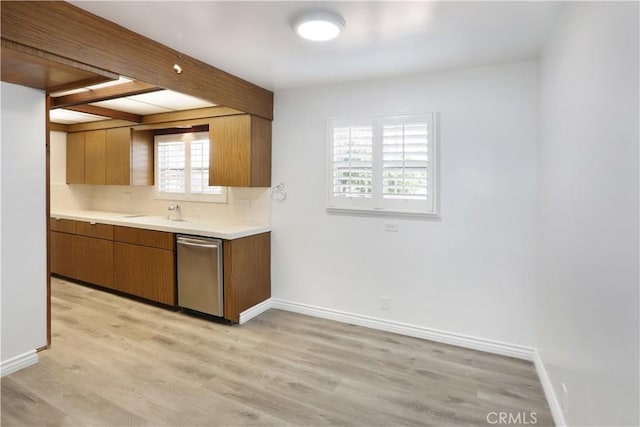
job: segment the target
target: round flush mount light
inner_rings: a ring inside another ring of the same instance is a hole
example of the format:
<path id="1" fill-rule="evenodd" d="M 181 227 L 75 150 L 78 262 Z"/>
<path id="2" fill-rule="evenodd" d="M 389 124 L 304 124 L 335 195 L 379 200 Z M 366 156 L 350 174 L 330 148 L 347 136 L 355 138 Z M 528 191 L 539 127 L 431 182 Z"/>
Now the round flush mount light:
<path id="1" fill-rule="evenodd" d="M 345 29 L 345 21 L 339 16 L 333 13 L 325 11 L 308 11 L 301 14 L 293 20 L 293 29 L 302 38 L 313 41 L 328 41 L 337 37 Z"/>

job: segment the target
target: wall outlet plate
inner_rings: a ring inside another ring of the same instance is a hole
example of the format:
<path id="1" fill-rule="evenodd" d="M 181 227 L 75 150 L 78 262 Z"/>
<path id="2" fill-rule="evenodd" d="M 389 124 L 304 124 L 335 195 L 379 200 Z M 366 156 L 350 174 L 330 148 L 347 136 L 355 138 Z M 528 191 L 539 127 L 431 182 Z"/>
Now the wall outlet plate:
<path id="1" fill-rule="evenodd" d="M 381 297 L 380 298 L 380 308 L 383 310 L 388 311 L 390 306 L 390 298 L 388 297 L 383 296 Z"/>
<path id="2" fill-rule="evenodd" d="M 399 230 L 399 224 L 396 222 L 385 222 L 384 225 L 384 231 L 391 232 L 398 232 Z"/>

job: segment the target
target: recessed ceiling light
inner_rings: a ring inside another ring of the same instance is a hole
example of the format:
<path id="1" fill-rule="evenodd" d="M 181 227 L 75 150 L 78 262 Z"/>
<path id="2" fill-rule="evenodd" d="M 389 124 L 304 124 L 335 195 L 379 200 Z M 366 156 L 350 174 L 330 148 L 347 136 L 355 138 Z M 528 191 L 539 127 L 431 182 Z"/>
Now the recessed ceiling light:
<path id="1" fill-rule="evenodd" d="M 299 36 L 305 39 L 315 41 L 327 41 L 336 38 L 342 31 L 345 27 L 345 21 L 339 16 L 330 12 L 324 11 L 310 11 L 300 14 L 293 22 L 293 29 Z"/>

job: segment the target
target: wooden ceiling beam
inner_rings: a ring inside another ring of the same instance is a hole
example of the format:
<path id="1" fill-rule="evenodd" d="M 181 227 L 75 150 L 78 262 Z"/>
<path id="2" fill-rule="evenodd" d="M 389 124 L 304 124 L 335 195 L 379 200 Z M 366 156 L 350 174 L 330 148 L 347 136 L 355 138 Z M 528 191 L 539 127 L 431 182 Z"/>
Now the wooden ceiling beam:
<path id="1" fill-rule="evenodd" d="M 78 93 L 56 97 L 51 97 L 51 109 L 60 108 L 67 108 L 71 106 L 79 105 L 97 102 L 130 96 L 153 92 L 163 90 L 162 88 L 149 84 L 137 81 L 124 83 Z"/>
<path id="2" fill-rule="evenodd" d="M 88 105 L 75 105 L 66 107 L 65 109 L 74 111 L 96 115 L 104 117 L 108 117 L 112 119 L 125 120 L 131 122 L 138 123 L 142 123 L 143 117 L 140 115 L 98 106 Z"/>
<path id="3" fill-rule="evenodd" d="M 61 87 L 68 89 L 73 89 L 85 86 L 89 84 L 103 83 L 109 81 L 117 80 L 119 76 L 115 73 L 94 67 L 34 48 L 6 40 L 1 38 L 1 50 L 0 73 L 2 81 L 48 91 L 56 90 Z"/>
<path id="4" fill-rule="evenodd" d="M 199 98 L 268 119 L 273 121 L 273 96 L 272 92 L 203 62 L 63 1 L 0 1 L 0 33 L 3 39 L 19 43 L 125 76 Z M 178 64 L 183 72 L 179 73 L 174 71 L 174 64 Z"/>

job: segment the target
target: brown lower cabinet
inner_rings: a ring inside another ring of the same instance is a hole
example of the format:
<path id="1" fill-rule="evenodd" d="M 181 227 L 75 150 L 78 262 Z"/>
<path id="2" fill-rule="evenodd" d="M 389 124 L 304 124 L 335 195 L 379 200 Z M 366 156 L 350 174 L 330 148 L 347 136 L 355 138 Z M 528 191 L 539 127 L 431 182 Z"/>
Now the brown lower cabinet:
<path id="1" fill-rule="evenodd" d="M 270 232 L 223 242 L 224 269 L 224 318 L 238 323 L 241 312 L 271 297 L 270 276 L 270 256 L 271 236 Z"/>
<path id="2" fill-rule="evenodd" d="M 109 240 L 51 231 L 51 268 L 52 272 L 75 279 L 107 287 L 113 287 L 113 241 Z"/>
<path id="3" fill-rule="evenodd" d="M 175 267 L 173 251 L 119 242 L 114 242 L 114 289 L 133 295 L 169 305 L 176 305 L 175 282 Z"/>
<path id="4" fill-rule="evenodd" d="M 176 305 L 175 284 L 175 264 L 173 248 L 173 234 L 170 233 L 78 221 L 51 219 L 51 272 L 62 276 L 105 287 L 168 305 Z"/>
<path id="5" fill-rule="evenodd" d="M 175 247 L 173 233 L 76 221 L 51 219 L 51 269 L 52 273 L 116 290 L 131 295 L 168 305 L 177 306 Z M 237 323 L 241 312 L 269 298 L 270 294 L 270 233 L 260 234 L 223 242 L 224 270 L 224 318 Z"/>

